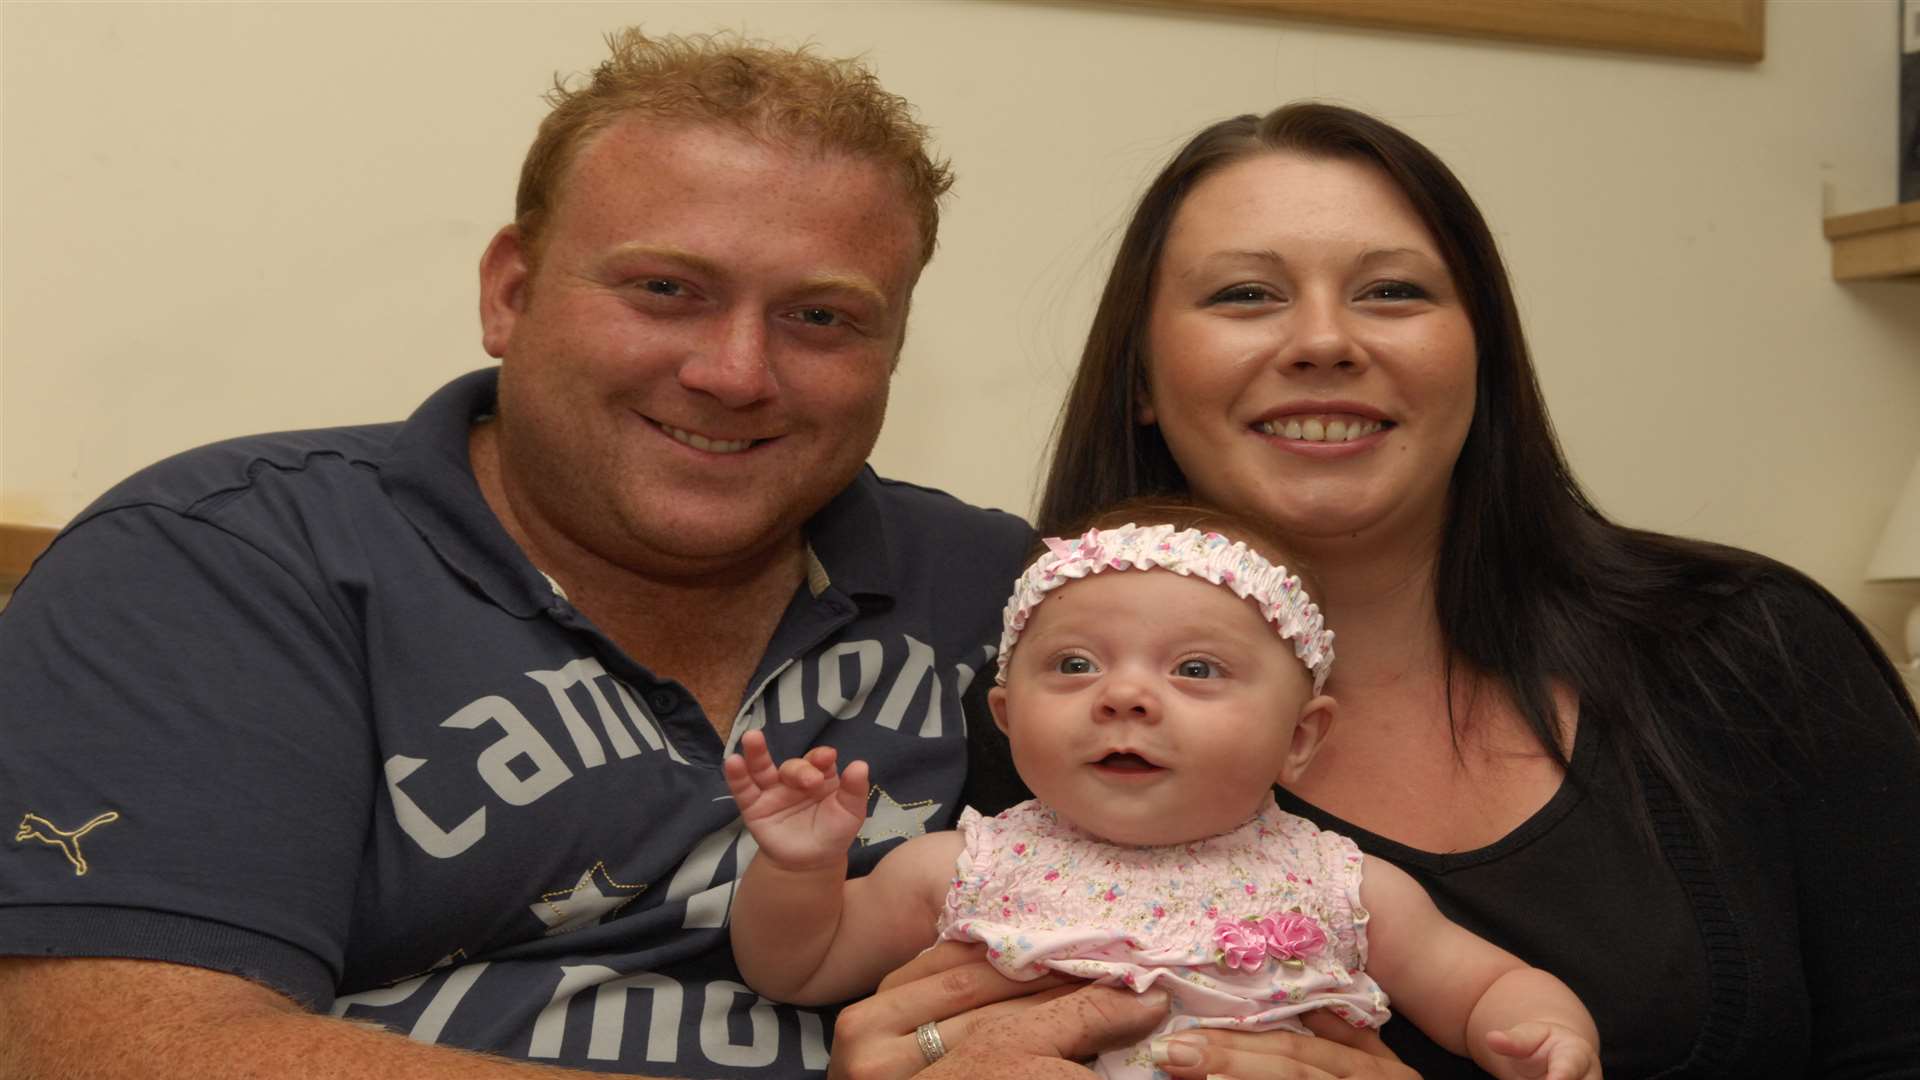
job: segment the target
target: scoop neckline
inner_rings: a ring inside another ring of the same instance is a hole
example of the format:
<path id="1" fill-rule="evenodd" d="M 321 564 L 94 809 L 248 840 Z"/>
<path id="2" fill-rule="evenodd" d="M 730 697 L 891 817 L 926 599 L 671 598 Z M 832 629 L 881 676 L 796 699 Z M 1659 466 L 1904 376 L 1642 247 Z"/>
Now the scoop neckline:
<path id="1" fill-rule="evenodd" d="M 1350 823 L 1276 785 L 1274 795 L 1281 807 L 1352 839 L 1367 851 L 1405 867 L 1418 868 L 1437 876 L 1493 862 L 1511 855 L 1546 834 L 1580 802 L 1588 789 L 1598 755 L 1599 732 L 1583 710 L 1575 732 L 1575 743 L 1566 773 L 1557 789 L 1547 802 L 1505 835 L 1485 846 L 1458 852 L 1435 852 L 1416 848 Z"/>

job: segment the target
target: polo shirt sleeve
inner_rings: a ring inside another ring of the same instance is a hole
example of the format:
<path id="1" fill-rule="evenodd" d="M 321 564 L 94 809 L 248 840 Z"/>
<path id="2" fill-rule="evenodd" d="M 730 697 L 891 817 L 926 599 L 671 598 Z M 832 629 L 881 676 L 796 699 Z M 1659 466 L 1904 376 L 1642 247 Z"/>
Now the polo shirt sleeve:
<path id="1" fill-rule="evenodd" d="M 97 513 L 63 533 L 22 583 L 0 618 L 0 801 L 16 835 L 0 855 L 0 954 L 143 958 L 211 968 L 252 978 L 316 1009 L 330 1005 L 340 971 L 380 766 L 368 723 L 361 642 L 350 614 L 350 592 L 326 587 L 293 542 L 262 543 L 168 508 L 137 506 Z"/>

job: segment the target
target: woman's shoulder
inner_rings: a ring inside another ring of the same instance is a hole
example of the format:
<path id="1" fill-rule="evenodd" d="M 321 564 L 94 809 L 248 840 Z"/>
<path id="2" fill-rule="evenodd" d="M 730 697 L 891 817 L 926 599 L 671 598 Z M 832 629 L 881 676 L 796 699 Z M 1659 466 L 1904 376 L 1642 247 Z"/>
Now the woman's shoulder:
<path id="1" fill-rule="evenodd" d="M 1745 654 L 1753 663 L 1771 663 L 1783 652 L 1800 653 L 1810 644 L 1849 650 L 1880 650 L 1862 623 L 1833 593 L 1801 570 L 1762 554 L 1715 543 L 1651 533 L 1635 533 L 1635 540 L 1643 555 L 1654 614 L 1645 632 L 1665 650 L 1713 649 L 1739 642 L 1758 648 Z"/>
<path id="2" fill-rule="evenodd" d="M 1916 727 L 1914 709 L 1897 669 L 1866 625 L 1831 591 L 1800 570 L 1757 553 L 1692 541 L 1675 541 L 1675 551 L 1698 564 L 1674 580 L 1687 583 L 1668 592 L 1673 618 L 1649 633 L 1646 643 L 1657 683 L 1717 713 L 1732 701 L 1746 701 L 1748 718 L 1761 723 L 1747 734 L 1784 733 L 1804 737 L 1810 728 L 1855 721 L 1888 722 L 1904 715 L 1904 728 Z M 1715 708 L 1713 698 L 1726 694 Z"/>

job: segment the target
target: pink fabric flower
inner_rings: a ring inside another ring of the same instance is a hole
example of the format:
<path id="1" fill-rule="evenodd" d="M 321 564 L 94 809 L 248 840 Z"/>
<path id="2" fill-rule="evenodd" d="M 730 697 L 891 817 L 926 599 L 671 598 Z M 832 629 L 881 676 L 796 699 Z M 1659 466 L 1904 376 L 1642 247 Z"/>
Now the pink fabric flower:
<path id="1" fill-rule="evenodd" d="M 1267 916 L 1259 920 L 1257 924 L 1266 944 L 1266 951 L 1282 961 L 1295 961 L 1319 954 L 1327 944 L 1328 937 L 1316 920 L 1298 912 Z"/>
<path id="2" fill-rule="evenodd" d="M 1328 936 L 1316 920 L 1298 913 L 1274 913 L 1255 920 L 1217 922 L 1214 935 L 1220 954 L 1219 963 L 1229 969 L 1257 970 L 1262 965 L 1270 954 L 1285 964 L 1296 964 L 1319 953 L 1327 946 Z"/>
<path id="3" fill-rule="evenodd" d="M 1216 943 L 1222 954 L 1219 962 L 1230 969 L 1256 969 L 1263 964 L 1268 947 L 1265 937 L 1256 923 L 1221 921 L 1216 925 L 1215 932 Z"/>

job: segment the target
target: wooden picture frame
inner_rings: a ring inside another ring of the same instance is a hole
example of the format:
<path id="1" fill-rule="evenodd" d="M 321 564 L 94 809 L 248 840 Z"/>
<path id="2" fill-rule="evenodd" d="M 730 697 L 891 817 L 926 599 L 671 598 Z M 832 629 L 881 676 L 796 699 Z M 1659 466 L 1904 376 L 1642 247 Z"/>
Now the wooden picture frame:
<path id="1" fill-rule="evenodd" d="M 1764 58 L 1764 0 L 1121 0 L 1138 5 L 1277 16 L 1327 22 L 1710 59 L 1755 62 Z"/>
<path id="2" fill-rule="evenodd" d="M 51 542 L 57 533 L 56 529 L 46 527 L 0 523 L 0 595 L 9 592 L 24 576 L 34 560 Z"/>

